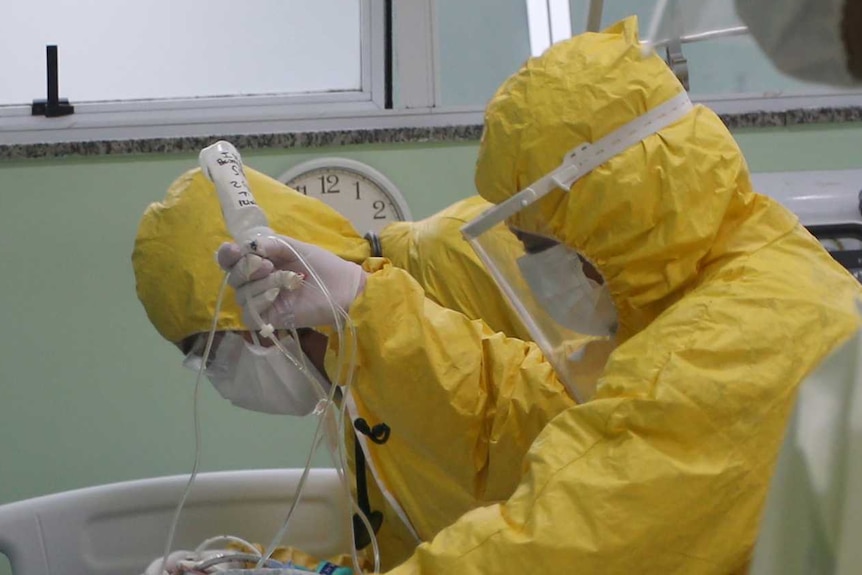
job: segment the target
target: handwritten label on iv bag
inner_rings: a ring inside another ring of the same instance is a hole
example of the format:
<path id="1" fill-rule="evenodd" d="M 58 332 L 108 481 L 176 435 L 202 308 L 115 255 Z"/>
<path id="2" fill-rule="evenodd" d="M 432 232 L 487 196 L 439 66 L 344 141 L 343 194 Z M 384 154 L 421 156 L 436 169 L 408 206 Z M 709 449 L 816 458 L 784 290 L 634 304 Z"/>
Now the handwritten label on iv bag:
<path id="1" fill-rule="evenodd" d="M 214 183 L 221 205 L 223 214 L 228 230 L 237 242 L 244 243 L 263 233 L 269 233 L 267 218 L 254 199 L 244 172 L 241 157 L 233 145 L 224 141 L 219 141 L 201 151 L 199 161 L 205 175 Z"/>

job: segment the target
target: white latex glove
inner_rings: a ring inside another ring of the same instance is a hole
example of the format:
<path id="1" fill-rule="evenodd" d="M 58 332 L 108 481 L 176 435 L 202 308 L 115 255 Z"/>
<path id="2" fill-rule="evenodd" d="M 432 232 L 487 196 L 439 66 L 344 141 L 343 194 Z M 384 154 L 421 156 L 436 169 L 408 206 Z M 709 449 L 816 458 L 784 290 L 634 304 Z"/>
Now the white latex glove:
<path id="1" fill-rule="evenodd" d="M 364 289 L 366 273 L 359 265 L 346 261 L 326 250 L 285 236 L 272 236 L 259 239 L 252 253 L 242 255 L 240 248 L 236 243 L 225 243 L 218 250 L 217 259 L 220 266 L 230 272 L 229 283 L 235 288 L 238 303 L 242 307 L 244 323 L 252 330 L 260 329 L 249 309 L 255 309 L 264 321 L 271 324 L 275 329 L 297 327 L 310 327 L 336 324 L 332 309 L 309 271 L 298 259 L 291 247 L 298 252 L 313 269 L 328 289 L 334 303 L 347 312 L 357 295 Z M 294 290 L 284 287 L 284 278 L 276 272 L 280 270 L 292 271 L 304 276 L 306 280 Z"/>

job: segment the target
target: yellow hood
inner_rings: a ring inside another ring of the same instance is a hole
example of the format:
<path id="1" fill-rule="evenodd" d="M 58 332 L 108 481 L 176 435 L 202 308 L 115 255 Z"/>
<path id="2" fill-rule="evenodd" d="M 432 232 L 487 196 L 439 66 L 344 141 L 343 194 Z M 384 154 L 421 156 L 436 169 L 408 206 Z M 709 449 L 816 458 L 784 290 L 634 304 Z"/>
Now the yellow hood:
<path id="1" fill-rule="evenodd" d="M 747 165 L 733 137 L 714 113 L 698 105 L 686 117 L 619 154 L 576 182 L 569 191 L 554 191 L 534 208 L 515 216 L 511 224 L 527 231 L 549 234 L 579 251 L 597 267 L 608 283 L 619 312 L 621 341 L 635 334 L 697 284 L 703 274 L 739 249 L 754 250 L 795 228 L 797 218 L 752 191 Z M 533 59 L 502 85 L 488 106 L 476 174 L 477 189 L 487 200 L 498 203 L 558 167 L 565 153 L 580 144 L 595 141 L 677 95 L 683 87 L 657 54 L 643 58 L 637 38 L 637 21 L 631 17 L 598 34 L 585 34 L 552 47 L 539 59 Z M 762 219 L 757 235 L 734 233 L 743 220 Z"/>
<path id="2" fill-rule="evenodd" d="M 139 226 L 132 258 L 138 296 L 154 326 L 164 338 L 176 344 L 192 334 L 209 331 L 214 313 L 217 296 L 224 274 L 215 261 L 214 253 L 222 243 L 231 240 L 223 221 L 221 210 L 213 184 L 206 179 L 198 168 L 181 175 L 170 187 L 164 200 L 150 205 L 145 212 Z M 306 196 L 253 169 L 245 167 L 248 181 L 257 202 L 264 210 L 274 231 L 327 249 L 348 260 L 362 262 L 371 254 L 366 241 L 354 230 L 349 221 L 324 203 Z M 217 323 L 217 330 L 245 330 L 232 288 L 227 287 Z"/>

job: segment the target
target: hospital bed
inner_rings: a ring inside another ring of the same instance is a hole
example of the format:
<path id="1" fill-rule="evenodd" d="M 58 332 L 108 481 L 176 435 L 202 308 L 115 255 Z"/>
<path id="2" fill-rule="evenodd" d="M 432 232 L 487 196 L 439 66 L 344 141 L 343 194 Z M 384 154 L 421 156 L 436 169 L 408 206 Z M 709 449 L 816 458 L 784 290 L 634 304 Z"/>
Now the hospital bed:
<path id="1" fill-rule="evenodd" d="M 188 477 L 184 475 L 124 482 L 64 492 L 0 506 L 0 550 L 9 557 L 14 575 L 140 575 L 152 561 L 163 553 L 169 526 Z M 250 541 L 268 543 L 283 523 L 302 470 L 254 470 L 204 473 L 198 476 L 182 514 L 172 549 L 193 549 L 205 539 L 222 534 L 236 535 Z M 335 470 L 316 469 L 311 472 L 284 542 L 320 558 L 349 552 L 351 537 L 344 496 Z"/>

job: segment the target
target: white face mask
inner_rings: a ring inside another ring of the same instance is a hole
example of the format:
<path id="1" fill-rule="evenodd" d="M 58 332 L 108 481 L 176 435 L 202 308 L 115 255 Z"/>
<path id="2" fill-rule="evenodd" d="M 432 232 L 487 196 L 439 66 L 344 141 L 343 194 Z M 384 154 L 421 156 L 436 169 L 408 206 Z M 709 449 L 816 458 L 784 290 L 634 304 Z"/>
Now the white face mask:
<path id="1" fill-rule="evenodd" d="M 518 261 L 518 266 L 533 295 L 548 314 L 561 325 L 580 334 L 600 336 L 608 336 L 615 333 L 617 324 L 617 313 L 607 287 L 587 277 L 584 272 L 582 263 L 576 251 L 569 248 L 562 243 L 537 253 L 523 255 Z"/>
<path id="2" fill-rule="evenodd" d="M 305 416 L 313 412 L 318 403 L 323 397 L 308 377 L 314 377 L 325 391 L 329 385 L 308 359 L 304 357 L 300 347 L 290 336 L 279 341 L 300 363 L 304 359 L 307 375 L 276 347 L 264 347 L 246 342 L 242 336 L 229 331 L 223 337 L 215 352 L 215 356 L 206 369 L 205 374 L 221 396 L 237 406 L 254 411 L 272 414 Z M 186 365 L 193 369 L 197 368 L 193 359 L 187 359 Z M 198 367 L 201 358 L 196 357 Z"/>
<path id="3" fill-rule="evenodd" d="M 845 3 L 854 0 L 736 0 L 737 12 L 761 48 L 781 71 L 797 78 L 809 81 L 839 85 L 849 85 L 861 82 L 851 75 L 848 69 L 848 56 L 842 36 L 842 24 Z"/>

